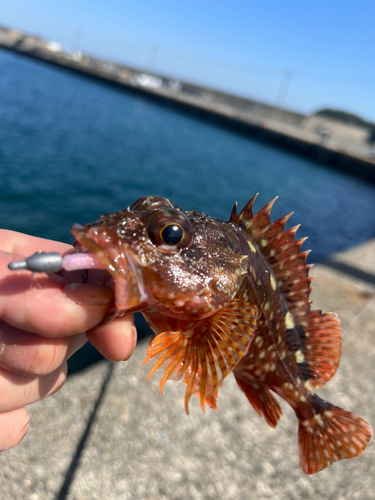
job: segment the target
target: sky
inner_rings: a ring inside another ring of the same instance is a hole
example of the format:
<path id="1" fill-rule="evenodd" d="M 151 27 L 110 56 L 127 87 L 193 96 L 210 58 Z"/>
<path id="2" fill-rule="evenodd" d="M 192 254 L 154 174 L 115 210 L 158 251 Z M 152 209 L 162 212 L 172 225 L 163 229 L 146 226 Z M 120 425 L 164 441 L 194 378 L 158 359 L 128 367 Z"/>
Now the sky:
<path id="1" fill-rule="evenodd" d="M 262 0 L 131 0 L 0 0 L 0 25 L 15 28 L 59 42 L 68 50 L 78 50 L 91 55 L 109 59 L 142 69 L 170 76 L 310 114 L 325 107 L 349 111 L 375 123 L 375 0 Z"/>

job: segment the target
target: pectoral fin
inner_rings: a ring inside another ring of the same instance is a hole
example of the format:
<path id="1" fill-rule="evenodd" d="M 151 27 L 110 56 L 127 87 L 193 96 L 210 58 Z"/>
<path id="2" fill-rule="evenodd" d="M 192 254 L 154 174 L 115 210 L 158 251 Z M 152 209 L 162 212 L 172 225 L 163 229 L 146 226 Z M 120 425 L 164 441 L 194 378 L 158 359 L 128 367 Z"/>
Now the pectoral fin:
<path id="1" fill-rule="evenodd" d="M 145 364 L 154 357 L 159 357 L 150 372 L 149 379 L 158 368 L 165 368 L 165 373 L 160 383 L 160 393 L 167 379 L 182 380 L 186 383 L 185 407 L 187 414 L 189 399 L 194 392 L 198 394 L 203 412 L 206 404 L 212 408 L 216 408 L 216 399 L 218 390 L 224 378 L 231 372 L 248 349 L 252 340 L 257 321 L 257 308 L 253 305 L 238 299 L 234 299 L 212 316 L 196 323 L 189 331 L 166 331 L 156 336 L 148 349 Z"/>

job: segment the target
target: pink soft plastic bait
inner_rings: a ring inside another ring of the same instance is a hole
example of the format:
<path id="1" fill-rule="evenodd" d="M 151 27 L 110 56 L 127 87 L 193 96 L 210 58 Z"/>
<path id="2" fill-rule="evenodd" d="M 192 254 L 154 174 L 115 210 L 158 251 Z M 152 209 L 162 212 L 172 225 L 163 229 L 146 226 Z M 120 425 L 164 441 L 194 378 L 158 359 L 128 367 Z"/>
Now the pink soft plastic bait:
<path id="1" fill-rule="evenodd" d="M 72 253 L 65 255 L 62 259 L 62 267 L 67 271 L 71 271 L 85 269 L 106 269 L 97 259 L 94 254 L 88 253 Z"/>

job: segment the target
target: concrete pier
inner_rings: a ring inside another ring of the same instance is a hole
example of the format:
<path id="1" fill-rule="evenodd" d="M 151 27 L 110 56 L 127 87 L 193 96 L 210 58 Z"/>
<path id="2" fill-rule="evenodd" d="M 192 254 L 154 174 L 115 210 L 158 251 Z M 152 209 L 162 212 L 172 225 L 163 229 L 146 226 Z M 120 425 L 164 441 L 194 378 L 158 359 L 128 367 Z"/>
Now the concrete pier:
<path id="1" fill-rule="evenodd" d="M 161 397 L 158 392 L 159 374 L 147 381 L 149 367 L 141 368 L 148 342 L 145 338 L 138 346 L 132 358 L 126 363 L 101 362 L 70 377 L 61 391 L 47 399 L 30 406 L 31 428 L 19 447 L 0 454 L 0 500 L 97 500 L 211 500 L 224 499 L 291 500 L 323 498 L 327 500 L 369 500 L 375 490 L 375 446 L 373 441 L 359 458 L 342 461 L 313 476 L 307 476 L 299 469 L 297 446 L 297 420 L 292 410 L 282 402 L 283 415 L 276 429 L 272 429 L 256 415 L 230 375 L 225 381 L 218 398 L 218 411 L 209 410 L 202 415 L 197 398 L 192 398 L 190 416 L 184 414 L 184 388 L 168 382 Z M 358 414 L 375 426 L 374 384 L 375 376 L 375 239 L 364 244 L 333 256 L 328 262 L 314 266 L 312 274 L 316 276 L 312 296 L 314 308 L 337 312 L 341 318 L 343 334 L 343 349 L 341 362 L 337 375 L 318 393 L 324 398 Z"/>
<path id="2" fill-rule="evenodd" d="M 137 93 L 170 106 L 263 141 L 307 157 L 330 166 L 375 182 L 375 156 L 367 140 L 368 132 L 366 128 L 351 126 L 317 116 L 308 116 L 285 109 L 218 91 L 161 75 L 148 73 L 119 64 L 91 57 L 78 52 L 74 53 L 64 51 L 59 44 L 13 30 L 0 27 L 0 48 L 100 81 L 132 93 Z"/>

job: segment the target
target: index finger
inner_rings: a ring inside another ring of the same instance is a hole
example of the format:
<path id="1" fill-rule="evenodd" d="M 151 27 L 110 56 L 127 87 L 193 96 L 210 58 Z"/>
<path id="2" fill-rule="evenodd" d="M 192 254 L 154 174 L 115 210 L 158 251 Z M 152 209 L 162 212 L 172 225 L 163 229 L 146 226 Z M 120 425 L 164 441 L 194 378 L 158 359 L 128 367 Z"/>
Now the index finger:
<path id="1" fill-rule="evenodd" d="M 70 283 L 62 278 L 42 274 L 37 277 L 26 271 L 14 272 L 8 270 L 7 264 L 18 258 L 23 259 L 25 255 L 18 256 L 8 252 L 0 252 L 0 319 L 11 325 L 26 331 L 30 331 L 43 336 L 58 337 L 75 334 L 92 328 L 103 320 L 109 307 L 113 294 L 110 288 L 78 283 Z M 49 251 L 53 250 L 64 251 L 72 247 L 66 245 L 14 233 L 6 236 L 2 242 L 6 248 L 27 250 L 27 255 L 39 249 Z M 13 233 L 10 231 L 1 231 L 1 233 Z M 26 244 L 30 237 L 30 245 Z"/>
<path id="2" fill-rule="evenodd" d="M 0 230 L 0 250 L 18 255 L 23 257 L 27 257 L 38 251 L 51 252 L 53 251 L 63 253 L 73 248 L 72 246 L 65 243 L 55 241 L 32 236 L 25 234 L 9 230 Z"/>

